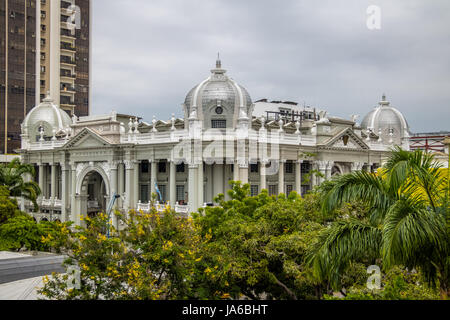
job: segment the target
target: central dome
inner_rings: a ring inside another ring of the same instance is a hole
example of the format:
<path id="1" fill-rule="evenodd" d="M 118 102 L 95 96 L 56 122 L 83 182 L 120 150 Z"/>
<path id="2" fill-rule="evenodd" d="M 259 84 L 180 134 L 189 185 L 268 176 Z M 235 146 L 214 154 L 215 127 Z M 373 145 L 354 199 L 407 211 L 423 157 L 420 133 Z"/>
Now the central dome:
<path id="1" fill-rule="evenodd" d="M 253 110 L 253 102 L 247 90 L 226 75 L 226 70 L 222 69 L 221 62 L 219 58 L 216 63 L 216 68 L 211 71 L 212 75 L 189 92 L 185 100 L 184 106 L 185 118 L 203 120 L 206 128 L 215 127 L 218 123 L 227 127 L 235 126 L 237 119 L 251 118 Z"/>

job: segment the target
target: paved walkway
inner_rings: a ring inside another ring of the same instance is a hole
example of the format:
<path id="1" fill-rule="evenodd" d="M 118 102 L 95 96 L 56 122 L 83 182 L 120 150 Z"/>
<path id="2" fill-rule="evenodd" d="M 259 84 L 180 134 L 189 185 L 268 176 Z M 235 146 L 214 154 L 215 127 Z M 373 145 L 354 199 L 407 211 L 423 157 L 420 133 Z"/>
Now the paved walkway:
<path id="1" fill-rule="evenodd" d="M 0 300 L 38 300 L 39 298 L 37 290 L 43 287 L 43 277 L 38 277 L 34 278 L 28 279 L 8 283 L 0 285 Z"/>
<path id="2" fill-rule="evenodd" d="M 38 300 L 37 290 L 43 286 L 43 278 L 45 275 L 50 276 L 53 272 L 61 274 L 67 272 L 62 266 L 65 257 L 56 255 L 44 253 L 38 253 L 34 255 L 22 254 L 7 252 L 0 252 L 0 300 Z"/>

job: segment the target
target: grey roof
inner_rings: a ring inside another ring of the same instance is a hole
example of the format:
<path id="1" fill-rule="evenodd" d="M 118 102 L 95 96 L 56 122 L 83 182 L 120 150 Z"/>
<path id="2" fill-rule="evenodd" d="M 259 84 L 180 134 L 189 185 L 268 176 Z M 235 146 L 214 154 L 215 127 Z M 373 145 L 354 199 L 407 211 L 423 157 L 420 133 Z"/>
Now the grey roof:
<path id="1" fill-rule="evenodd" d="M 401 143 L 401 139 L 410 135 L 409 125 L 403 114 L 398 110 L 390 105 L 390 104 L 386 99 L 384 95 L 382 100 L 379 104 L 379 106 L 372 110 L 369 114 L 365 116 L 361 124 L 361 128 L 365 130 L 372 130 L 373 133 L 377 134 L 381 133 L 382 140 L 386 140 L 390 139 L 390 132 L 393 131 L 393 138 L 396 143 Z"/>
<path id="2" fill-rule="evenodd" d="M 247 114 L 250 113 L 253 103 L 250 95 L 247 90 L 226 75 L 226 70 L 222 69 L 220 64 L 217 68 L 212 70 L 212 75 L 204 81 L 190 90 L 186 97 L 184 105 L 186 109 L 188 116 L 192 111 L 194 105 L 205 113 L 209 107 L 216 104 L 219 99 L 221 101 L 222 105 L 234 108 L 238 108 L 242 105 L 245 106 Z"/>
<path id="3" fill-rule="evenodd" d="M 51 130 L 55 129 L 57 133 L 58 132 L 67 128 L 71 125 L 72 121 L 68 114 L 53 102 L 53 101 L 50 97 L 46 97 L 42 103 L 32 109 L 27 115 L 23 123 L 23 127 L 28 128 L 29 132 L 34 130 L 42 125 L 46 129 Z M 46 132 L 47 134 L 51 134 L 53 132 Z"/>

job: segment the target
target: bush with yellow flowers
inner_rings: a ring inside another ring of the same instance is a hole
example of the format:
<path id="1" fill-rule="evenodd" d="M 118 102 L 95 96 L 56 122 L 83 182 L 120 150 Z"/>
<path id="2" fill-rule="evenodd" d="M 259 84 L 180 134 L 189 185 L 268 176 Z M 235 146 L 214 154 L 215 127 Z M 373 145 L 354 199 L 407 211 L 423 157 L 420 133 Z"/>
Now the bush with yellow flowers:
<path id="1" fill-rule="evenodd" d="M 118 218 L 126 226 L 120 231 L 115 229 L 106 215 L 101 214 L 94 218 L 83 217 L 85 227 L 78 227 L 74 230 L 64 229 L 65 235 L 53 244 L 68 256 L 65 266 L 72 270 L 75 266 L 79 271 L 79 280 L 71 274 L 60 275 L 56 274 L 51 277 L 40 292 L 46 299 L 68 300 L 94 300 L 98 299 L 115 300 L 190 299 L 196 296 L 193 283 L 195 267 L 201 259 L 198 246 L 200 240 L 192 219 L 181 218 L 168 207 L 162 214 L 155 211 L 148 213 L 131 211 L 126 217 L 117 214 Z M 48 242 L 52 239 L 42 239 Z M 109 228 L 110 237 L 107 236 Z"/>

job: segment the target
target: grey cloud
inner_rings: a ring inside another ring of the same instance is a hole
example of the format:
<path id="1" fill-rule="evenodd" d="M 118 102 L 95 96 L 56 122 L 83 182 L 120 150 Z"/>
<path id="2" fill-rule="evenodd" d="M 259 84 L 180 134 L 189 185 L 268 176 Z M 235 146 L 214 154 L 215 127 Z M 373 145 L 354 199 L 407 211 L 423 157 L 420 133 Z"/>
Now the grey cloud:
<path id="1" fill-rule="evenodd" d="M 233 78 L 247 88 L 254 100 L 262 98 L 292 100 L 325 108 L 333 115 L 347 117 L 351 114 L 365 115 L 375 106 L 384 92 L 396 107 L 402 111 L 408 119 L 413 131 L 449 130 L 450 106 L 450 1 L 388 0 L 369 1 L 363 0 L 257 1 L 217 0 L 170 1 L 158 0 L 94 0 L 93 76 L 94 86 L 93 113 L 104 113 L 112 110 L 139 115 L 150 121 L 153 115 L 167 120 L 172 112 L 182 116 L 181 105 L 188 91 L 207 76 L 214 65 L 217 52 L 221 52 L 223 64 Z M 373 3 L 382 8 L 382 31 L 369 31 L 366 27 L 366 8 Z"/>

